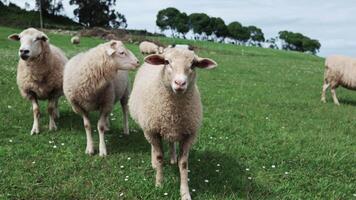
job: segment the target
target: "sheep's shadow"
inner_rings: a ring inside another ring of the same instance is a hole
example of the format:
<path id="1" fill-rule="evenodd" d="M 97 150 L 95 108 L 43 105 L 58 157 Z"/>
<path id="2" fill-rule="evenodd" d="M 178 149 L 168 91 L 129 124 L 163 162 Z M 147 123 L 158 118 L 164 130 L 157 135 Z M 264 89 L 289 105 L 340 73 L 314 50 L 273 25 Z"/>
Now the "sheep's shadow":
<path id="1" fill-rule="evenodd" d="M 346 104 L 347 105 L 356 106 L 356 101 L 347 99 L 340 98 L 339 100 L 340 104 Z"/>
<path id="2" fill-rule="evenodd" d="M 254 180 L 254 178 L 250 171 L 246 171 L 246 166 L 238 160 L 238 157 L 232 157 L 222 152 L 212 151 L 197 151 L 193 150 L 190 154 L 189 161 L 189 167 L 190 171 L 189 176 L 190 180 L 189 184 L 191 189 L 194 189 L 198 192 L 191 192 L 193 199 L 195 195 L 204 194 L 214 195 L 218 199 L 230 198 L 237 199 L 243 198 L 250 199 L 264 199 L 272 193 L 262 186 L 257 184 Z M 179 171 L 177 166 L 176 174 L 179 178 Z"/>

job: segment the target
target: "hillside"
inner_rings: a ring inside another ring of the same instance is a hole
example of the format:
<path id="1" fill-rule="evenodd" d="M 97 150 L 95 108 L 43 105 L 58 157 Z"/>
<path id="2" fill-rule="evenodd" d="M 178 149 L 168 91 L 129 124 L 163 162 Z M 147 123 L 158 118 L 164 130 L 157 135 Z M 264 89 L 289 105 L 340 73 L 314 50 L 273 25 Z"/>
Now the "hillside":
<path id="1" fill-rule="evenodd" d="M 23 28 L 32 27 L 40 27 L 39 14 L 37 11 L 27 11 L 22 9 L 14 4 L 10 3 L 9 6 L 4 6 L 4 4 L 0 2 L 0 25 L 2 26 L 19 27 Z M 77 23 L 67 17 L 63 16 L 45 15 L 43 18 L 44 28 L 48 28 L 77 29 L 81 28 L 80 24 Z"/>
<path id="2" fill-rule="evenodd" d="M 216 70 L 198 70 L 198 83 L 204 107 L 204 119 L 199 138 L 190 153 L 189 174 L 192 199 L 210 199 L 350 199 L 355 198 L 356 189 L 356 137 L 355 92 L 338 88 L 338 96 L 342 106 L 334 106 L 328 91 L 327 105 L 320 102 L 324 60 L 318 57 L 299 53 L 198 41 L 176 40 L 168 38 L 152 38 L 164 43 L 189 43 L 197 47 L 199 56 L 213 58 L 220 64 Z M 60 103 L 59 131 L 55 132 L 48 132 L 48 117 L 45 103 L 41 102 L 41 134 L 37 136 L 30 136 L 32 121 L 30 103 L 21 98 L 16 83 L 16 70 L 18 43 L 5 39 L 9 34 L 21 31 L 16 29 L 0 27 L 0 88 L 2 96 L 0 106 L 0 178 L 0 198 L 11 199 L 179 199 L 179 184 L 178 167 L 168 165 L 168 154 L 165 155 L 164 180 L 163 188 L 154 188 L 154 171 L 151 167 L 150 145 L 146 141 L 140 128 L 130 119 L 131 136 L 122 136 L 121 111 L 118 104 L 111 118 L 111 129 L 105 137 L 109 154 L 106 158 L 100 158 L 97 154 L 91 157 L 84 154 L 86 139 L 81 117 L 76 115 L 62 96 Z M 103 42 L 99 39 L 83 37 L 80 46 L 70 45 L 70 36 L 49 34 L 50 41 L 64 50 L 69 57 Z M 143 57 L 139 52 L 137 44 L 126 44 L 141 61 Z M 98 114 L 91 114 L 92 122 L 96 122 Z M 97 148 L 98 136 L 94 131 L 95 147 Z M 132 81 L 136 72 L 129 73 Z"/>

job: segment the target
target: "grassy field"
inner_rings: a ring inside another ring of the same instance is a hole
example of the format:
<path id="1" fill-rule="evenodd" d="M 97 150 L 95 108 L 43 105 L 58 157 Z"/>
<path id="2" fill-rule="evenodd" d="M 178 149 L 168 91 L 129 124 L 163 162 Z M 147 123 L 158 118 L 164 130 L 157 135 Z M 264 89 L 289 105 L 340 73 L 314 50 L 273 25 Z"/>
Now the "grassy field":
<path id="1" fill-rule="evenodd" d="M 220 64 L 216 70 L 199 71 L 198 84 L 201 91 L 204 108 L 204 119 L 199 138 L 190 155 L 190 186 L 192 198 L 204 200 L 239 199 L 356 199 L 356 93 L 339 88 L 338 93 L 341 107 L 334 106 L 328 91 L 328 104 L 321 104 L 320 99 L 323 71 L 323 59 L 310 55 L 266 49 L 202 42 L 190 42 L 199 47 L 199 55 L 215 59 Z M 59 132 L 48 132 L 48 117 L 45 111 L 45 102 L 41 103 L 42 112 L 41 121 L 41 135 L 29 136 L 32 125 L 32 115 L 30 103 L 21 98 L 16 85 L 16 68 L 18 43 L 6 40 L 6 36 L 18 30 L 1 27 L 0 32 L 0 88 L 1 92 L 0 117 L 0 199 L 179 199 L 179 174 L 177 166 L 170 166 L 167 161 L 164 170 L 165 179 L 163 188 L 154 188 L 154 172 L 150 164 L 150 146 L 146 141 L 141 130 L 132 120 L 130 121 L 131 135 L 126 137 L 122 134 L 121 113 L 119 104 L 113 113 L 111 130 L 106 135 L 109 156 L 102 158 L 97 155 L 91 157 L 84 154 L 86 138 L 81 118 L 73 112 L 63 96 L 61 99 L 60 108 Z M 70 57 L 103 41 L 93 38 L 83 38 L 81 44 L 77 47 L 70 45 L 69 36 L 49 35 L 51 42 L 63 49 Z M 127 45 L 141 60 L 137 45 Z M 92 113 L 91 118 L 96 125 L 97 114 Z M 168 43 L 173 39 L 161 38 L 161 42 Z M 94 134 L 97 150 L 98 135 Z"/>

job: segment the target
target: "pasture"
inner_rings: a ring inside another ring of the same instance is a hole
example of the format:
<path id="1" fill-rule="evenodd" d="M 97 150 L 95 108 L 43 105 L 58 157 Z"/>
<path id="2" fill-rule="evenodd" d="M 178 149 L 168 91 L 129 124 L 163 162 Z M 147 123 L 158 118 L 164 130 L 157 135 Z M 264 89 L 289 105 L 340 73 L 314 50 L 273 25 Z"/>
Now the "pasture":
<path id="1" fill-rule="evenodd" d="M 322 58 L 299 53 L 215 43 L 175 40 L 178 43 L 190 43 L 198 47 L 199 56 L 212 58 L 220 64 L 216 70 L 198 70 L 198 83 L 204 107 L 204 119 L 198 140 L 191 150 L 189 161 L 189 173 L 191 194 L 193 199 L 209 200 L 236 199 L 356 199 L 356 93 L 343 89 L 337 90 L 341 106 L 335 106 L 331 101 L 330 92 L 327 93 L 328 104 L 321 104 L 320 97 L 324 67 Z M 76 115 L 63 97 L 60 101 L 60 116 L 57 132 L 48 132 L 48 116 L 45 103 L 41 102 L 41 135 L 31 136 L 32 119 L 31 104 L 20 96 L 16 83 L 16 72 L 18 43 L 6 39 L 8 35 L 21 30 L 0 27 L 0 103 L 0 199 L 179 199 L 179 176 L 178 167 L 169 165 L 168 154 L 166 153 L 164 170 L 165 180 L 162 188 L 154 188 L 154 171 L 151 167 L 150 158 L 150 146 L 144 137 L 140 128 L 130 119 L 130 136 L 123 136 L 121 110 L 118 103 L 111 117 L 111 130 L 106 134 L 108 157 L 100 158 L 97 153 L 98 133 L 94 131 L 96 154 L 91 157 L 85 154 L 86 137 L 81 117 Z M 63 49 L 68 57 L 99 44 L 102 40 L 94 38 L 82 38 L 80 46 L 70 45 L 70 36 L 49 34 L 50 42 Z M 142 61 L 137 45 L 127 44 L 133 52 Z M 171 44 L 175 39 L 159 38 L 160 42 Z M 96 124 L 98 114 L 91 114 L 92 124 Z M 135 73 L 130 73 L 132 82 Z"/>

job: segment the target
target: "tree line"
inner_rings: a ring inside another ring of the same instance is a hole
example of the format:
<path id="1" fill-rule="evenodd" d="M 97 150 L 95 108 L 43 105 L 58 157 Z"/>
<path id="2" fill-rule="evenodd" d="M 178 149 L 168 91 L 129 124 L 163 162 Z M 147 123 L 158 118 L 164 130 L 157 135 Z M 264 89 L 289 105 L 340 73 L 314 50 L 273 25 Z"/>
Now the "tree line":
<path id="1" fill-rule="evenodd" d="M 76 7 L 73 12 L 77 19 L 80 24 L 86 27 L 95 27 L 118 28 L 127 28 L 127 21 L 124 15 L 115 10 L 114 6 L 116 5 L 117 1 L 115 0 L 70 0 L 69 4 Z M 36 9 L 41 10 L 44 15 L 57 15 L 64 10 L 62 0 L 36 0 Z"/>
<path id="2" fill-rule="evenodd" d="M 264 34 L 261 28 L 252 25 L 248 26 L 244 26 L 240 22 L 236 21 L 226 24 L 222 18 L 218 17 L 211 17 L 204 13 L 193 13 L 189 15 L 185 12 L 181 12 L 177 9 L 169 6 L 169 8 L 163 9 L 158 12 L 156 18 L 156 24 L 160 29 L 162 31 L 170 31 L 173 38 L 176 37 L 186 38 L 187 33 L 191 31 L 195 40 L 207 40 L 219 42 L 228 42 L 238 44 L 262 47 L 264 45 L 270 48 L 279 48 L 278 41 L 283 44 L 279 47 L 285 50 L 290 50 L 304 52 L 308 52 L 315 54 L 318 52 L 321 46 L 318 40 L 312 39 L 300 33 L 296 33 L 288 31 L 280 31 L 278 36 L 274 38 L 266 39 Z"/>

